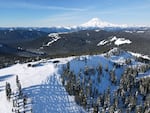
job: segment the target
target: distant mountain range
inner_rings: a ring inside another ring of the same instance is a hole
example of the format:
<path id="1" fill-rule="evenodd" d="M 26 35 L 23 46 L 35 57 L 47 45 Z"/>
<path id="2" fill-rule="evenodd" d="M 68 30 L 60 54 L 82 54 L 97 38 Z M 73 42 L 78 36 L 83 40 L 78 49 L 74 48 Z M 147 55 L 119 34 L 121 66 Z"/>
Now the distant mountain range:
<path id="1" fill-rule="evenodd" d="M 101 20 L 97 18 L 94 18 L 85 23 L 80 25 L 74 26 L 62 26 L 46 27 L 0 27 L 0 30 L 7 30 L 11 31 L 20 30 L 37 31 L 40 31 L 49 33 L 64 32 L 73 32 L 83 30 L 87 30 L 98 29 L 100 28 L 104 30 L 113 30 L 128 29 L 148 29 L 149 27 L 150 26 L 138 25 L 133 25 L 121 24 L 123 25 L 118 24 L 114 24 L 104 21 Z"/>
<path id="2" fill-rule="evenodd" d="M 135 26 L 119 25 L 113 24 L 108 22 L 102 21 L 97 18 L 93 18 L 93 19 L 83 24 L 78 26 L 66 27 L 48 27 L 42 28 L 28 27 L 20 27 L 0 28 L 0 54 L 8 54 L 13 55 L 11 54 L 28 57 L 43 55 L 48 55 L 53 56 L 58 55 L 68 55 L 89 54 L 93 54 L 99 52 L 103 52 L 108 50 L 113 47 L 118 46 L 123 47 L 121 48 L 129 50 L 128 49 L 132 51 L 146 54 L 150 55 L 150 50 L 149 46 L 150 40 L 149 35 L 150 37 L 150 28 L 142 26 L 142 27 Z"/>

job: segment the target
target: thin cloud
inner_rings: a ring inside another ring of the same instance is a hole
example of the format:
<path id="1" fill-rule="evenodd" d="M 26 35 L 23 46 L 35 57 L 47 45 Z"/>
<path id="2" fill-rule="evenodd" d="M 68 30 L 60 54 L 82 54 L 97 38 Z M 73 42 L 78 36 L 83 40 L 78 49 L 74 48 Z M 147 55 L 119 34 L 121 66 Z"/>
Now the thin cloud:
<path id="1" fill-rule="evenodd" d="M 8 6 L 8 4 L 2 3 L 4 4 L 0 4 L 0 6 L 6 8 L 25 8 L 32 9 L 36 9 L 39 10 L 37 9 L 50 10 L 56 10 L 71 11 L 86 11 L 89 9 L 85 8 L 79 8 L 69 7 L 55 6 L 42 5 L 34 4 L 23 2 L 17 3 L 19 2 L 16 3 L 12 2 L 10 6 L 9 4 L 9 7 Z"/>
<path id="2" fill-rule="evenodd" d="M 58 14 L 50 16 L 47 17 L 39 20 L 38 19 L 39 23 L 40 23 L 44 26 L 71 26 L 74 25 L 72 26 L 77 25 L 81 23 L 77 20 L 80 18 L 82 18 L 83 15 L 77 13 L 80 13 L 78 12 L 71 13 L 70 11 L 70 13 Z"/>

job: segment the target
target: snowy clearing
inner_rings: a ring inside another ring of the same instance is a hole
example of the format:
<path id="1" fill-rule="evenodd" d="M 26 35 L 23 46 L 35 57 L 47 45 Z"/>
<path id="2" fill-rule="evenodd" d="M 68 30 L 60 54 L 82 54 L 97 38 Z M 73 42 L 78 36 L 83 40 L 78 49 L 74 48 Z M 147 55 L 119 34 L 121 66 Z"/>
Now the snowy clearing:
<path id="1" fill-rule="evenodd" d="M 133 43 L 129 40 L 124 38 L 118 38 L 115 36 L 111 37 L 113 38 L 108 38 L 108 40 L 103 40 L 98 43 L 97 46 L 103 46 L 107 44 L 113 43 L 118 46 L 124 44 L 128 44 Z"/>
<path id="2" fill-rule="evenodd" d="M 113 43 L 118 46 L 124 44 L 130 44 L 132 42 L 130 40 L 123 38 L 119 38 Z"/>
<path id="3" fill-rule="evenodd" d="M 53 40 L 47 43 L 46 46 L 50 46 L 51 44 L 55 42 L 61 38 L 58 33 L 52 33 L 48 35 L 49 37 L 53 38 Z"/>

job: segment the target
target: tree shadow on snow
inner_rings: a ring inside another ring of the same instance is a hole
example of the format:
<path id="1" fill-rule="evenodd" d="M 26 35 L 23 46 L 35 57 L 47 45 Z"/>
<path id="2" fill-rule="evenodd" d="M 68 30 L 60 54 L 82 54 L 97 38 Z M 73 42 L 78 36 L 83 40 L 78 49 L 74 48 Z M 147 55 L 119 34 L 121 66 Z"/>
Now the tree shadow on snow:
<path id="1" fill-rule="evenodd" d="M 5 80 L 15 75 L 2 75 L 4 76 L 0 76 L 0 82 Z"/>
<path id="2" fill-rule="evenodd" d="M 5 86 L 0 86 L 0 92 L 4 90 Z"/>
<path id="3" fill-rule="evenodd" d="M 26 88 L 23 89 L 23 92 L 29 96 L 31 99 L 32 97 L 33 108 L 33 112 L 38 113 L 70 113 L 80 113 L 84 112 L 83 109 L 82 109 L 78 106 L 76 104 L 71 98 L 70 99 L 67 92 L 66 92 L 64 87 L 60 84 L 55 76 L 51 76 L 46 83 L 39 85 L 37 85 Z"/>

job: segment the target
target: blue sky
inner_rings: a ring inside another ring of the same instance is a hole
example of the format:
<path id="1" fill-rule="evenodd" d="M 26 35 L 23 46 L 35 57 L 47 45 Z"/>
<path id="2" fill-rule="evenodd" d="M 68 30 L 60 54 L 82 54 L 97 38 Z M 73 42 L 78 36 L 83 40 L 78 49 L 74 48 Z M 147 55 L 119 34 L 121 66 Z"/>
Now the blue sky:
<path id="1" fill-rule="evenodd" d="M 101 19 L 101 20 L 116 24 L 127 24 L 150 25 L 150 0 L 0 0 L 0 27 L 41 27 L 46 26 L 44 27 L 55 26 L 64 26 L 79 25 L 86 22 L 91 19 L 96 17 Z"/>

